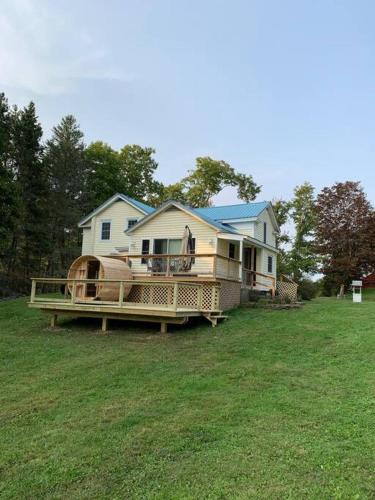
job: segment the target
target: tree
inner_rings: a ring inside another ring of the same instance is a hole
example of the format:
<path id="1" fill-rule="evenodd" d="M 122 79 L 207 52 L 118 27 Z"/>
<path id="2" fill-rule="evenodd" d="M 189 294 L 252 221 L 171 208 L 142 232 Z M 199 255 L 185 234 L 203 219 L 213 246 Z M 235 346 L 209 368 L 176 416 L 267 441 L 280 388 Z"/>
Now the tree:
<path id="1" fill-rule="evenodd" d="M 154 179 L 154 173 L 159 165 L 153 157 L 155 150 L 148 147 L 142 147 L 138 145 L 126 145 L 120 151 L 118 155 L 119 163 L 119 187 L 118 191 L 140 200 L 152 203 L 155 199 L 159 197 L 162 191 L 162 184 Z"/>
<path id="2" fill-rule="evenodd" d="M 12 120 L 12 114 L 9 108 L 8 102 L 4 94 L 0 92 L 0 215 L 0 258 L 5 266 L 4 257 L 9 248 L 15 227 L 17 212 L 17 201 L 14 177 L 12 173 L 11 156 L 11 142 Z"/>
<path id="3" fill-rule="evenodd" d="M 322 259 L 323 265 L 322 269 L 326 279 L 337 287 L 343 284 L 348 285 L 353 278 L 359 278 L 365 273 L 372 270 L 375 265 L 375 248 L 374 244 L 375 228 L 375 216 L 373 208 L 367 199 L 359 182 L 348 181 L 343 183 L 337 183 L 331 187 L 325 187 L 317 197 L 316 212 L 317 225 L 316 230 L 316 249 Z"/>
<path id="4" fill-rule="evenodd" d="M 290 242 L 290 235 L 286 232 L 284 227 L 288 221 L 290 216 L 291 202 L 285 201 L 280 199 L 278 200 L 274 200 L 272 204 L 277 222 L 280 229 L 280 233 L 276 235 L 276 246 L 279 250 L 278 259 L 277 269 L 279 274 L 289 274 L 288 261 L 288 252 L 286 247 Z"/>
<path id="5" fill-rule="evenodd" d="M 310 183 L 307 182 L 295 188 L 293 199 L 290 204 L 291 210 L 291 219 L 293 220 L 295 228 L 295 235 L 292 241 L 292 247 L 288 255 L 288 265 L 290 272 L 295 280 L 300 280 L 304 274 L 309 274 L 317 271 L 317 257 L 314 248 L 313 240 L 316 223 L 316 218 L 314 192 L 314 188 Z"/>
<path id="6" fill-rule="evenodd" d="M 15 233 L 12 251 L 14 255 L 12 266 L 19 267 L 24 279 L 35 273 L 40 273 L 42 269 L 42 262 L 50 247 L 48 220 L 48 191 L 47 176 L 42 160 L 43 149 L 41 144 L 42 128 L 37 118 L 34 102 L 31 103 L 22 110 L 15 109 L 13 113 L 12 146 L 12 155 L 13 167 L 16 178 L 16 184 L 20 205 L 19 218 Z"/>
<path id="7" fill-rule="evenodd" d="M 44 160 L 45 165 L 48 170 L 51 196 L 50 201 L 51 213 L 50 230 L 55 254 L 50 257 L 48 268 L 48 273 L 64 274 L 69 264 L 80 252 L 80 236 L 77 224 L 85 212 L 85 202 L 87 198 L 87 165 L 85 160 L 83 134 L 74 116 L 68 115 L 61 120 L 60 124 L 53 128 L 53 134 L 51 139 L 47 141 Z"/>
<path id="8" fill-rule="evenodd" d="M 193 207 L 202 207 L 209 206 L 212 201 L 212 197 L 219 193 L 224 187 L 229 186 L 237 187 L 238 197 L 242 200 L 248 202 L 254 199 L 261 189 L 253 180 L 252 176 L 237 172 L 227 162 L 220 160 L 215 160 L 209 157 L 197 157 L 195 170 L 189 171 L 189 175 L 182 179 L 181 182 L 165 187 L 162 197 L 165 201 L 172 194 L 178 199 L 188 204 Z"/>
<path id="9" fill-rule="evenodd" d="M 106 143 L 100 141 L 96 141 L 88 146 L 85 151 L 85 155 L 87 171 L 87 184 L 85 206 L 85 212 L 88 213 L 94 209 L 116 193 L 121 191 L 120 180 L 120 164 L 118 152 L 113 149 Z"/>

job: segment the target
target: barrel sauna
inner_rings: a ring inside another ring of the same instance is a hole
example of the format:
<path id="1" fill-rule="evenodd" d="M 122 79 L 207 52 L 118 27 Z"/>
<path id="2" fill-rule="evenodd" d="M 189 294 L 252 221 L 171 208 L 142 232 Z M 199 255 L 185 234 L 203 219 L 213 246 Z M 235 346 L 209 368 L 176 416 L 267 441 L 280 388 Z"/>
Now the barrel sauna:
<path id="1" fill-rule="evenodd" d="M 72 264 L 68 272 L 68 279 L 103 279 L 128 280 L 132 280 L 132 273 L 127 263 L 119 259 L 108 257 L 84 255 L 77 258 Z M 120 283 L 77 283 L 76 288 L 76 298 L 84 300 L 92 300 L 115 301 L 119 300 Z M 124 283 L 124 299 L 129 295 L 132 284 Z M 70 293 L 72 290 L 72 284 L 68 282 L 68 286 Z"/>

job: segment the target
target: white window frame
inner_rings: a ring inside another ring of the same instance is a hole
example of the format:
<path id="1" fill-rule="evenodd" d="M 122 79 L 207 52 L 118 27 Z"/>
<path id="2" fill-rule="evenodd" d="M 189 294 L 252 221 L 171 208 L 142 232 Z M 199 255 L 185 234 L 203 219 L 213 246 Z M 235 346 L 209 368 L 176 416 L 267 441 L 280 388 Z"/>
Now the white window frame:
<path id="1" fill-rule="evenodd" d="M 126 219 L 125 230 L 131 229 L 129 228 L 132 227 L 137 223 L 139 222 L 140 218 L 134 217 L 129 217 L 127 218 Z M 133 225 L 129 227 L 129 221 L 137 221 Z"/>
<path id="2" fill-rule="evenodd" d="M 181 240 L 182 242 L 182 238 L 154 238 L 152 244 L 152 250 L 154 255 L 155 250 L 154 246 L 155 242 L 155 240 L 167 240 L 167 254 L 169 254 L 169 244 L 170 240 Z"/>
<path id="3" fill-rule="evenodd" d="M 112 233 L 112 219 L 102 219 L 100 222 L 100 230 L 99 241 L 104 242 L 109 242 L 111 241 Z M 103 227 L 103 223 L 109 223 L 110 225 L 110 230 L 109 239 L 103 239 L 102 236 Z"/>

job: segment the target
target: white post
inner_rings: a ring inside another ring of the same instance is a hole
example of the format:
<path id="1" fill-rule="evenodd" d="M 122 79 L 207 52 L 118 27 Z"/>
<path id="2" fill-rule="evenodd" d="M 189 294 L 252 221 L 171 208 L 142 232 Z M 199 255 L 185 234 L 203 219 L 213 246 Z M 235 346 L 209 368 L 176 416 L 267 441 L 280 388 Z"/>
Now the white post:
<path id="1" fill-rule="evenodd" d="M 240 260 L 239 269 L 239 278 L 242 283 L 242 278 L 243 260 L 243 240 L 241 240 L 240 243 L 239 260 Z"/>

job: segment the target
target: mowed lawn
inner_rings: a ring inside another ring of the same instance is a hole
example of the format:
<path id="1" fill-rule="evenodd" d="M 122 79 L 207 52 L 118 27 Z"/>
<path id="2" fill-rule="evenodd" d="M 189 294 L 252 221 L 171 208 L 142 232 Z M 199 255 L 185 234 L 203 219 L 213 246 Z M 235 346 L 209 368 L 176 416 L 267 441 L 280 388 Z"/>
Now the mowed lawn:
<path id="1" fill-rule="evenodd" d="M 319 299 L 307 304 L 302 310 L 274 311 L 259 309 L 239 309 L 233 312 L 227 322 L 214 329 L 203 323 L 175 329 L 163 336 L 156 327 L 129 323 L 115 324 L 107 337 L 99 333 L 99 322 L 88 320 L 59 320 L 61 329 L 52 331 L 47 328 L 47 318 L 39 312 L 27 309 L 24 300 L 0 302 L 1 391 L 0 396 L 0 498 L 143 498 L 184 499 L 223 498 L 279 498 L 354 499 L 375 498 L 375 301 L 353 304 L 349 300 Z"/>

